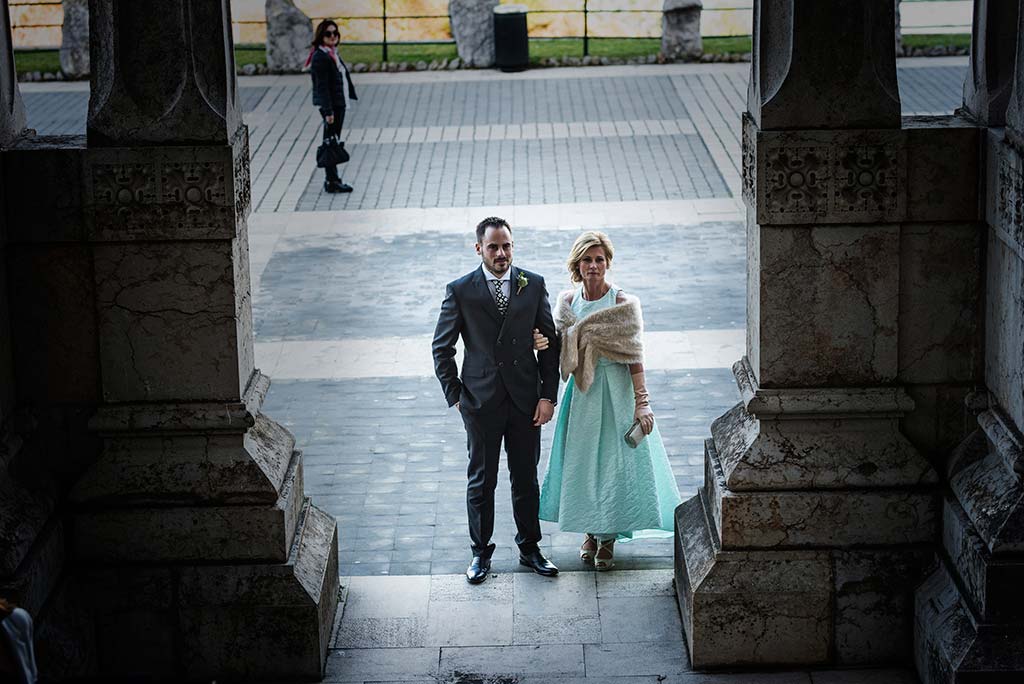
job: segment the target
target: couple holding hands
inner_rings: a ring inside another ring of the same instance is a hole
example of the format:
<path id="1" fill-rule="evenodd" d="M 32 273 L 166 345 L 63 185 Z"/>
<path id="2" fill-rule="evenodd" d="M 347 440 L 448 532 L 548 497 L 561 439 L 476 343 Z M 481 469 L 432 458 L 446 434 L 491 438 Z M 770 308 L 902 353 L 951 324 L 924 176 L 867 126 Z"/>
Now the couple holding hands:
<path id="1" fill-rule="evenodd" d="M 501 445 L 505 444 L 521 564 L 544 576 L 555 576 L 559 569 L 540 552 L 540 519 L 558 522 L 560 530 L 584 534 L 579 558 L 599 571 L 612 568 L 615 541 L 672 534 L 674 508 L 682 501 L 649 402 L 642 362 L 642 317 L 639 301 L 606 281 L 614 250 L 606 234 L 586 231 L 573 243 L 567 269 L 576 288 L 559 294 L 552 314 L 543 277 L 512 265 L 513 239 L 508 222 L 491 216 L 476 226 L 476 250 L 482 261 L 480 268 L 448 284 L 433 341 L 434 366 L 449 406 L 457 407 L 465 425 L 469 454 L 467 504 L 473 559 L 465 575 L 470 583 L 484 582 L 491 568 L 494 499 Z M 548 468 L 541 488 L 538 484 L 541 426 L 550 420 L 558 412 Z M 457 342 L 461 335 L 465 349 L 461 374 L 455 360 Z M 559 369 L 568 382 L 558 406 Z"/>

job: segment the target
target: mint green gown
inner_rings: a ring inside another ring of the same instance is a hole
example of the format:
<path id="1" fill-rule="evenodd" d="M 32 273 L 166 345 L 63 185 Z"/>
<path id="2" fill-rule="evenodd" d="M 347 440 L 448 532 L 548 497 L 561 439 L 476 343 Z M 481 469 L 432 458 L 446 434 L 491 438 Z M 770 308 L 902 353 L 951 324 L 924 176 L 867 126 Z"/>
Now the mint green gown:
<path id="1" fill-rule="evenodd" d="M 574 378 L 570 377 L 560 402 L 551 453 L 540 496 L 540 519 L 559 523 L 561 531 L 588 533 L 624 541 L 635 538 L 671 536 L 674 526 L 674 510 L 682 501 L 655 419 L 654 429 L 635 449 L 628 446 L 622 437 L 634 421 L 634 393 L 628 365 L 599 358 L 592 386 L 585 393 L 575 387 Z M 618 291 L 614 286 L 598 301 L 584 301 L 581 289 L 573 295 L 572 309 L 578 318 L 615 304 Z"/>

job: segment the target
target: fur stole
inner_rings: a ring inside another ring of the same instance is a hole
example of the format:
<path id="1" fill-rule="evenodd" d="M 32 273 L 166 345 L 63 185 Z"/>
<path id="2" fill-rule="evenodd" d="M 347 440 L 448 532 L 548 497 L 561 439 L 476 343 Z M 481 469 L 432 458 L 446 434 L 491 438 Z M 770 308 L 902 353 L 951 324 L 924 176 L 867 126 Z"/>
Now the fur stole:
<path id="1" fill-rule="evenodd" d="M 554 319 L 556 330 L 561 336 L 560 366 L 562 379 L 566 380 L 571 373 L 574 377 L 576 387 L 586 393 L 593 381 L 598 358 L 603 357 L 611 361 L 624 364 L 643 363 L 643 322 L 639 299 L 623 293 L 624 302 L 596 311 L 579 320 L 573 311 L 569 295 L 576 296 L 575 292 L 569 291 L 558 296 Z"/>

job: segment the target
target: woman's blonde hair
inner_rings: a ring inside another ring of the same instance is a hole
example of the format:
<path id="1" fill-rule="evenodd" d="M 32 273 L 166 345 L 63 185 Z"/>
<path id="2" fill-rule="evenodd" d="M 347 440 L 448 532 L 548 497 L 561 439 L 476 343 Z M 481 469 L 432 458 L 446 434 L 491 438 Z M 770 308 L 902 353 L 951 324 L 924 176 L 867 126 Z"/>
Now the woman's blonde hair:
<path id="1" fill-rule="evenodd" d="M 575 283 L 583 282 L 578 267 L 585 253 L 592 247 L 600 246 L 605 253 L 607 269 L 611 267 L 614 251 L 611 240 L 605 233 L 597 231 L 588 231 L 581 234 L 575 241 L 571 249 L 567 265 L 571 280 Z"/>

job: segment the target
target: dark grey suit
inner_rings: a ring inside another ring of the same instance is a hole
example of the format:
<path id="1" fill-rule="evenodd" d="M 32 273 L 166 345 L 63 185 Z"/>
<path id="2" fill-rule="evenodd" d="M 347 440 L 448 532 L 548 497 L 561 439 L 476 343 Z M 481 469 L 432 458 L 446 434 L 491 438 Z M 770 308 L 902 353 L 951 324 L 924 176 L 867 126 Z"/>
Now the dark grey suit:
<path id="1" fill-rule="evenodd" d="M 473 554 L 488 558 L 493 550 L 494 497 L 501 444 L 504 440 L 512 483 L 513 510 L 518 532 L 515 540 L 524 554 L 536 549 L 541 537 L 538 515 L 539 493 L 537 470 L 540 453 L 540 428 L 533 426 L 533 415 L 540 398 L 557 400 L 559 347 L 543 277 L 512 266 L 507 316 L 502 318 L 482 267 L 448 284 L 435 333 L 433 347 L 435 369 L 449 406 L 459 403 L 467 434 L 469 456 L 467 502 Z M 532 331 L 535 327 L 550 339 L 550 347 L 534 356 Z M 466 352 L 460 377 L 454 358 L 456 343 L 461 335 Z M 520 290 L 518 283 L 521 273 L 529 283 Z"/>

